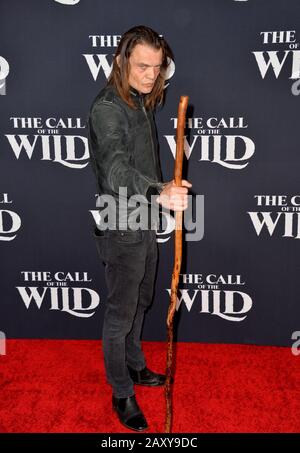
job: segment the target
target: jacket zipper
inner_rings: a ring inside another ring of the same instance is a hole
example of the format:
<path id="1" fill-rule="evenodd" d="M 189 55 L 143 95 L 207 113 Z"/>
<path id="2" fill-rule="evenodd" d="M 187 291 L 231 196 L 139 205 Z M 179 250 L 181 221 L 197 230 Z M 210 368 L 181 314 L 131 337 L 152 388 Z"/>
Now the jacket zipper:
<path id="1" fill-rule="evenodd" d="M 156 173 L 157 171 L 157 166 L 156 159 L 154 151 L 154 146 L 152 136 L 152 130 L 151 126 L 146 110 L 144 106 L 143 98 L 141 98 L 141 103 L 143 111 L 146 117 L 149 128 L 150 133 L 150 137 L 151 143 L 152 153 L 154 164 L 154 169 Z"/>

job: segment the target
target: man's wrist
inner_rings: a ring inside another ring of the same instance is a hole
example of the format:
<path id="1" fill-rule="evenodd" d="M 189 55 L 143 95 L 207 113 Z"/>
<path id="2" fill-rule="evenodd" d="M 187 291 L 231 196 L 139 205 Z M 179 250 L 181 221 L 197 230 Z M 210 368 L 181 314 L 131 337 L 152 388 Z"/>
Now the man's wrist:
<path id="1" fill-rule="evenodd" d="M 166 183 L 158 183 L 158 187 L 157 187 L 159 194 L 163 191 L 166 186 L 167 186 L 168 182 L 164 182 Z"/>

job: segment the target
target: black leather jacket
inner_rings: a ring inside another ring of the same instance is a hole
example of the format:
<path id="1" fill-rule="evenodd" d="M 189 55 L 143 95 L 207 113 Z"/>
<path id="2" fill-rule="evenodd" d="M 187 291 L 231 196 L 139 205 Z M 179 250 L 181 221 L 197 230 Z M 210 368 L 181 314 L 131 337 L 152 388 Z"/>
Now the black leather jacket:
<path id="1" fill-rule="evenodd" d="M 143 195 L 144 203 L 148 211 L 150 195 L 159 194 L 163 188 L 161 170 L 158 155 L 158 146 L 157 135 L 153 112 L 144 108 L 143 95 L 132 87 L 130 91 L 132 98 L 137 106 L 136 110 L 129 107 L 122 99 L 113 86 L 107 85 L 98 95 L 93 102 L 88 117 L 88 137 L 90 156 L 90 162 L 96 176 L 100 195 L 104 194 L 113 196 L 115 200 L 117 209 L 116 218 L 118 226 L 127 223 L 132 212 L 137 206 L 133 207 L 127 206 L 127 212 L 121 210 L 120 203 L 124 193 L 120 196 L 120 187 L 125 187 L 127 191 L 127 199 L 133 195 Z M 151 223 L 152 227 L 156 226 Z"/>

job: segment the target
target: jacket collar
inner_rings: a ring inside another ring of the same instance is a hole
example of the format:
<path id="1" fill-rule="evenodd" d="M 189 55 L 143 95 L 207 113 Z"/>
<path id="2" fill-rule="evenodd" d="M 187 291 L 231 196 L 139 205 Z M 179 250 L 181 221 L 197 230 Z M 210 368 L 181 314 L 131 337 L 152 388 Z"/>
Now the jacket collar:
<path id="1" fill-rule="evenodd" d="M 143 95 L 145 94 L 141 93 L 133 87 L 130 84 L 130 92 L 133 96 L 142 98 L 145 96 Z"/>

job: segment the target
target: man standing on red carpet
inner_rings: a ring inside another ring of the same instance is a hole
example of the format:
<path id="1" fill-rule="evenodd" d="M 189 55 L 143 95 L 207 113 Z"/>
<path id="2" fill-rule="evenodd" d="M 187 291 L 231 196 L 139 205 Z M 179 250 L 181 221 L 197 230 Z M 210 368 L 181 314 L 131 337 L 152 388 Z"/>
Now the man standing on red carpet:
<path id="1" fill-rule="evenodd" d="M 157 263 L 157 251 L 156 232 L 158 225 L 159 204 L 174 211 L 182 211 L 187 208 L 188 188 L 192 186 L 188 181 L 182 180 L 182 187 L 176 187 L 174 180 L 163 184 L 158 155 L 158 145 L 153 112 L 156 106 L 162 103 L 167 70 L 173 55 L 166 41 L 149 27 L 137 26 L 124 33 L 116 51 L 111 74 L 106 87 L 101 90 L 91 106 L 88 123 L 89 137 L 90 161 L 96 176 L 99 191 L 100 223 L 95 230 L 96 245 L 100 256 L 105 265 L 105 277 L 108 291 L 103 328 L 103 346 L 106 376 L 113 389 L 112 403 L 121 423 L 132 430 L 141 431 L 149 427 L 135 397 L 134 384 L 153 386 L 165 385 L 165 376 L 147 369 L 140 341 L 144 313 L 152 301 Z M 138 210 L 134 200 L 139 202 Z"/>

